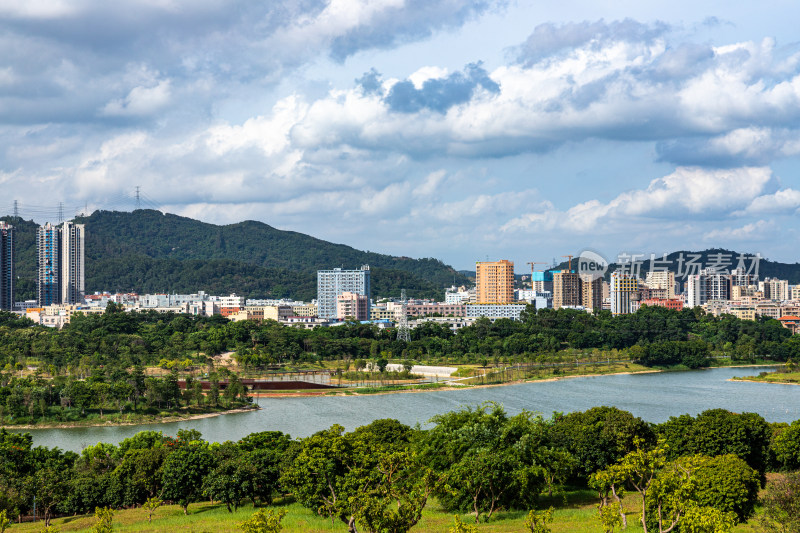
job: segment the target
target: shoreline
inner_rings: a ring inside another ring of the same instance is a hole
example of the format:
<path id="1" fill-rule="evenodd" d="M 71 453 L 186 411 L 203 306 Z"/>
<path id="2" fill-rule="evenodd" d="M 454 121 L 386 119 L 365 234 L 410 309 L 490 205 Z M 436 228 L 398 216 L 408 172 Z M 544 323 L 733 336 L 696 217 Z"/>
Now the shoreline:
<path id="1" fill-rule="evenodd" d="M 800 386 L 800 383 L 787 382 L 771 381 L 741 378 L 731 378 L 726 381 L 732 382 L 736 382 L 759 383 L 775 385 L 787 385 Z"/>
<path id="2" fill-rule="evenodd" d="M 450 391 L 499 387 L 529 383 L 545 383 L 577 378 L 660 373 L 671 372 L 664 369 L 649 369 L 606 373 L 580 374 L 561 376 L 554 376 L 542 379 L 522 379 L 499 383 L 472 385 L 457 385 L 449 384 L 433 388 L 421 388 L 394 390 L 385 390 L 377 392 L 359 393 L 357 389 L 325 389 L 290 391 L 262 392 L 251 393 L 250 396 L 255 399 L 268 398 L 298 398 L 328 396 L 342 397 L 353 396 L 370 396 L 411 393 L 417 394 L 444 391 Z M 61 429 L 70 429 L 96 427 L 112 427 L 135 426 L 154 424 L 161 424 L 210 418 L 224 415 L 244 413 L 262 409 L 257 403 L 253 403 L 251 407 L 246 407 L 223 411 L 185 416 L 168 416 L 157 420 L 132 422 L 112 422 L 84 424 L 73 424 L 63 423 L 35 425 L 0 425 L 0 429 L 14 430 Z M 750 364 L 748 365 L 730 365 L 707 367 L 698 370 L 707 370 L 717 368 L 747 368 L 777 366 L 773 364 Z M 800 383 L 781 383 L 731 378 L 726 381 L 750 382 L 785 385 L 800 385 Z"/>
<path id="3" fill-rule="evenodd" d="M 252 396 L 259 398 L 282 398 L 293 397 L 334 396 L 340 397 L 353 396 L 371 396 L 391 394 L 416 393 L 424 393 L 442 391 L 450 391 L 470 389 L 477 389 L 508 386 L 529 383 L 538 383 L 553 382 L 567 379 L 621 375 L 661 373 L 665 370 L 653 370 L 629 371 L 598 374 L 581 374 L 565 376 L 556 376 L 544 379 L 522 379 L 499 383 L 472 385 L 444 385 L 440 387 L 426 389 L 422 388 L 410 389 L 390 390 L 360 394 L 356 390 L 350 389 L 339 391 L 332 391 L 328 389 L 324 389 L 317 393 L 307 391 L 295 392 L 258 393 Z"/>
<path id="4" fill-rule="evenodd" d="M 259 410 L 262 408 L 256 404 L 251 407 L 246 407 L 216 412 L 198 414 L 186 416 L 169 416 L 150 421 L 126 422 L 113 422 L 109 420 L 104 423 L 78 424 L 62 423 L 58 423 L 15 425 L 0 425 L 0 429 L 11 430 L 63 429 L 71 429 L 97 427 L 112 427 L 135 426 L 154 424 L 161 424 L 209 418 L 230 414 L 236 414 Z"/>

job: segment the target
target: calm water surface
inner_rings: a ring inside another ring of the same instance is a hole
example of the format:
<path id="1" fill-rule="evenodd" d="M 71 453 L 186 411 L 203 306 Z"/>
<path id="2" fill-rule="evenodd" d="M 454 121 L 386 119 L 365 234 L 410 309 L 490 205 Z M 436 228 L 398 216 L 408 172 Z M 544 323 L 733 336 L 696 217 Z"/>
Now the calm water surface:
<path id="1" fill-rule="evenodd" d="M 734 376 L 756 375 L 765 368 L 721 368 L 699 371 L 603 376 L 475 389 L 350 397 L 263 398 L 258 400 L 262 410 L 191 421 L 133 426 L 33 430 L 34 444 L 77 451 L 96 442 L 116 443 L 142 430 L 158 430 L 174 437 L 179 429 L 192 428 L 199 430 L 208 441 L 237 440 L 252 432 L 270 430 L 282 431 L 294 437 L 304 437 L 337 423 L 350 430 L 380 418 L 395 418 L 404 423 L 425 425 L 432 416 L 468 405 L 474 406 L 486 401 L 501 403 L 511 415 L 526 410 L 539 412 L 548 417 L 553 411 L 569 412 L 585 410 L 595 406 L 605 405 L 618 407 L 652 422 L 662 422 L 670 417 L 688 413 L 694 415 L 707 409 L 720 407 L 736 412 L 757 412 L 770 422 L 790 422 L 800 418 L 800 386 L 726 381 Z"/>

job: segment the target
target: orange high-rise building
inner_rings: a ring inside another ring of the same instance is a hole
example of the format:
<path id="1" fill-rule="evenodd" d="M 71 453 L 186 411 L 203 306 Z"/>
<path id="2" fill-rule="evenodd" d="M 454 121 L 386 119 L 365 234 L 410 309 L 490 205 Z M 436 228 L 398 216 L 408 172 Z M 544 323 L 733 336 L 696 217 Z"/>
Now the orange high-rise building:
<path id="1" fill-rule="evenodd" d="M 514 302 L 514 263 L 507 260 L 501 260 L 494 262 L 476 262 L 477 303 L 487 304 L 492 303 L 505 304 Z"/>

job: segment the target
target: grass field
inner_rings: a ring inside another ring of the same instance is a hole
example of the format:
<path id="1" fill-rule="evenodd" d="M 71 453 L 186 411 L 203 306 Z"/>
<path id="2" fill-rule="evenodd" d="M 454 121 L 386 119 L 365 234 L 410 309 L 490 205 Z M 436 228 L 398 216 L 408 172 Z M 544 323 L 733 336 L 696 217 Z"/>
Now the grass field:
<path id="1" fill-rule="evenodd" d="M 160 507 L 154 514 L 152 523 L 147 522 L 147 512 L 142 509 L 134 509 L 117 511 L 114 518 L 114 530 L 121 532 L 150 532 L 225 533 L 239 531 L 238 524 L 250 517 L 254 510 L 251 505 L 244 506 L 234 513 L 229 513 L 223 504 L 206 503 L 190 504 L 188 515 L 184 516 L 182 508 L 172 505 Z M 554 533 L 593 533 L 603 531 L 596 517 L 596 496 L 590 491 L 577 491 L 569 493 L 565 503 L 564 497 L 544 498 L 540 507 L 546 507 L 552 504 L 556 508 L 550 530 Z M 333 523 L 296 503 L 290 503 L 279 507 L 289 512 L 282 522 L 284 533 L 307 533 L 342 532 L 348 530 L 342 522 Z M 497 512 L 488 523 L 478 524 L 478 532 L 508 533 L 525 531 L 524 520 L 527 513 L 522 511 Z M 453 515 L 444 512 L 434 500 L 427 506 L 422 521 L 411 531 L 446 533 L 453 522 Z M 52 523 L 62 532 L 87 532 L 96 521 L 93 516 L 55 518 Z M 629 513 L 627 533 L 637 533 L 642 531 L 636 511 L 641 500 L 630 494 L 624 501 L 626 509 Z M 13 524 L 8 533 L 37 532 L 43 528 L 43 523 Z M 743 533 L 761 531 L 755 519 L 748 524 L 741 524 L 734 529 L 735 533 Z M 474 516 L 462 514 L 462 521 L 468 524 L 474 524 Z"/>
<path id="2" fill-rule="evenodd" d="M 769 383 L 796 384 L 800 384 L 800 372 L 762 372 L 759 376 L 738 377 L 734 379 Z"/>

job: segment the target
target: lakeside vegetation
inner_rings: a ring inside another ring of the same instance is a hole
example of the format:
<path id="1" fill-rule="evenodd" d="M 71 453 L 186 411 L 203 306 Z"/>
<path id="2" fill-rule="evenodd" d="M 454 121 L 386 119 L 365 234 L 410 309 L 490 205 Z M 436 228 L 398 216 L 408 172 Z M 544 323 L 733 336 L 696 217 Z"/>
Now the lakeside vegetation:
<path id="1" fill-rule="evenodd" d="M 658 369 L 696 368 L 725 363 L 780 363 L 800 356 L 800 339 L 774 320 L 745 321 L 730 316 L 712 317 L 698 309 L 681 311 L 644 307 L 634 314 L 614 316 L 605 311 L 593 315 L 568 309 L 536 311 L 531 305 L 519 321 L 481 319 L 457 332 L 431 322 L 412 329 L 410 342 L 398 341 L 394 331 L 354 322 L 337 327 L 308 330 L 283 326 L 276 322 L 231 322 L 220 316 L 207 317 L 149 312 L 127 312 L 112 302 L 103 314 L 77 315 L 61 331 L 39 326 L 14 314 L 0 312 L 0 424 L 61 424 L 146 421 L 167 416 L 187 416 L 246 406 L 250 397 L 239 376 L 261 377 L 276 371 L 319 369 L 341 384 L 364 385 L 379 389 L 392 383 L 407 386 L 413 381 L 410 371 L 413 364 L 458 365 L 469 368 L 461 385 L 478 385 L 563 376 Z M 385 372 L 387 363 L 400 363 L 404 370 L 394 374 Z M 376 367 L 381 373 L 363 372 Z M 182 391 L 178 384 L 184 381 L 188 384 Z M 230 365 L 222 365 L 222 354 Z M 162 375 L 153 375 L 156 366 Z"/>
<path id="2" fill-rule="evenodd" d="M 532 516 L 541 521 L 552 507 L 553 521 L 537 531 L 619 531 L 624 521 L 630 530 L 700 532 L 758 531 L 799 525 L 793 512 L 800 504 L 800 422 L 772 425 L 754 413 L 735 414 L 721 409 L 674 417 L 661 424 L 650 424 L 627 412 L 606 406 L 547 418 L 526 411 L 510 417 L 498 404 L 487 404 L 434 416 L 431 430 L 414 429 L 392 419 L 377 420 L 348 433 L 338 424 L 300 440 L 276 431 L 255 432 L 237 442 L 209 443 L 195 430 L 180 430 L 176 439 L 154 431 L 143 431 L 115 445 L 100 443 L 77 453 L 32 446 L 31 435 L 0 432 L 0 511 L 13 519 L 31 516 L 35 496 L 38 519 L 63 531 L 86 531 L 103 517 L 113 516 L 114 531 L 161 531 L 172 528 L 206 531 L 235 531 L 257 508 L 283 515 L 284 531 L 445 531 L 455 526 L 454 515 L 468 532 L 471 523 L 480 531 L 529 531 Z M 42 525 L 12 524 L 12 531 L 41 531 Z"/>
<path id="3" fill-rule="evenodd" d="M 800 384 L 800 367 L 790 359 L 785 365 L 778 367 L 775 371 L 769 372 L 760 372 L 757 376 L 735 377 L 734 380 L 741 380 L 759 382 L 781 384 Z"/>

